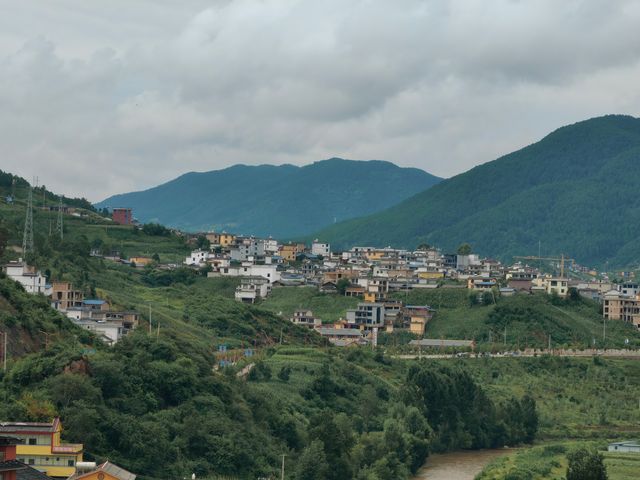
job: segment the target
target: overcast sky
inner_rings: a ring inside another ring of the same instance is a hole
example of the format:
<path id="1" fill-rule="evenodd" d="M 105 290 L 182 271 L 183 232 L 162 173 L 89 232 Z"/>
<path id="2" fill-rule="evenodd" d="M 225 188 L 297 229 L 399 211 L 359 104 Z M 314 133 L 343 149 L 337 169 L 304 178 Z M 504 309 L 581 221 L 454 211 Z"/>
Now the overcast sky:
<path id="1" fill-rule="evenodd" d="M 382 159 L 449 177 L 533 142 L 561 125 L 608 113 L 640 114 L 640 1 L 506 1 L 272 1 L 58 0 L 54 1 L 0 0 L 0 169 L 31 178 L 35 175 L 54 191 L 100 200 L 111 194 L 152 187 L 185 172 L 219 169 L 235 163 L 305 164 L 334 156 L 356 159 Z"/>

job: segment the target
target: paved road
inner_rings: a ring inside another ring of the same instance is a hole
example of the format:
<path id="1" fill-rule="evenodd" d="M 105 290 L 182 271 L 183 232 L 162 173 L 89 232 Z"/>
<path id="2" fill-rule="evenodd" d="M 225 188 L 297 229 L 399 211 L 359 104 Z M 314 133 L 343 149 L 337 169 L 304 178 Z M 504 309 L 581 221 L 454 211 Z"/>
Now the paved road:
<path id="1" fill-rule="evenodd" d="M 395 355 L 391 357 L 410 360 L 423 358 L 428 359 L 441 359 L 466 358 L 502 358 L 533 357 L 547 355 L 563 357 L 589 357 L 598 356 L 610 358 L 628 358 L 640 359 L 640 350 L 617 350 L 613 349 L 603 350 L 595 349 L 577 350 L 555 349 L 547 350 L 549 349 L 539 350 L 528 349 L 523 351 L 516 351 L 492 353 L 476 353 L 442 354 L 411 354 Z"/>

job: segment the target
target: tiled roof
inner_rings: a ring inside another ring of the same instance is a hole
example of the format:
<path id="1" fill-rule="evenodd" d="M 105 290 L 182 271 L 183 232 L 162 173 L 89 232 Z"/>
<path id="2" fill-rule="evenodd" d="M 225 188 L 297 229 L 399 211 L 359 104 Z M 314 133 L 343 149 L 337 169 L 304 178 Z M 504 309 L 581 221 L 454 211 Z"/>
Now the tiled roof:
<path id="1" fill-rule="evenodd" d="M 7 471 L 13 471 L 21 469 L 25 467 L 25 465 L 21 462 L 17 460 L 8 460 L 0 462 L 0 472 Z"/>
<path id="2" fill-rule="evenodd" d="M 120 480 L 136 480 L 136 475 L 108 461 L 107 461 L 102 464 L 98 466 L 93 470 L 81 473 L 77 473 L 69 478 L 68 480 L 79 480 L 95 472 L 102 471 Z"/>
<path id="3" fill-rule="evenodd" d="M 51 477 L 47 476 L 45 473 L 41 472 L 34 468 L 25 464 L 23 464 L 25 468 L 21 469 L 17 471 L 16 480 L 51 480 Z"/>
<path id="4" fill-rule="evenodd" d="M 51 423 L 23 422 L 0 422 L 0 433 L 11 433 L 23 431 L 33 431 L 54 432 L 54 424 L 56 423 L 55 421 Z"/>

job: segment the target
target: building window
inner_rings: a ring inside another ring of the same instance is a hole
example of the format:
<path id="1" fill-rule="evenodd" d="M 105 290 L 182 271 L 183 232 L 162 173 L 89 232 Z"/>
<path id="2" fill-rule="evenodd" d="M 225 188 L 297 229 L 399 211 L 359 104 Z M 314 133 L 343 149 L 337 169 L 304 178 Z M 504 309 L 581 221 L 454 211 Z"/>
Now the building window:
<path id="1" fill-rule="evenodd" d="M 28 440 L 28 444 L 31 445 L 37 445 L 37 438 L 29 438 Z"/>
<path id="2" fill-rule="evenodd" d="M 70 460 L 68 460 L 68 465 L 69 467 L 73 467 L 74 465 L 74 460 L 72 459 Z"/>
<path id="3" fill-rule="evenodd" d="M 28 459 L 28 464 L 30 465 L 34 465 L 35 463 L 35 459 L 31 458 Z"/>

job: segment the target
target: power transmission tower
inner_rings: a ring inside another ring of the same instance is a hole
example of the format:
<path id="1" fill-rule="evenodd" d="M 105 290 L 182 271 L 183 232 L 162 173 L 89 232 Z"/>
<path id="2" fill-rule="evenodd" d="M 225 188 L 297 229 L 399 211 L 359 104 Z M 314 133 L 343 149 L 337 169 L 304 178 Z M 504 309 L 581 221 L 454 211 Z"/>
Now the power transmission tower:
<path id="1" fill-rule="evenodd" d="M 23 252 L 23 257 L 27 258 L 26 257 L 27 253 L 34 253 L 33 225 L 33 190 L 31 184 L 29 187 L 28 198 L 24 231 L 22 248 Z"/>
<path id="2" fill-rule="evenodd" d="M 59 234 L 61 241 L 63 238 L 63 208 L 62 199 L 60 196 L 59 201 L 57 220 L 56 229 L 56 233 Z"/>

